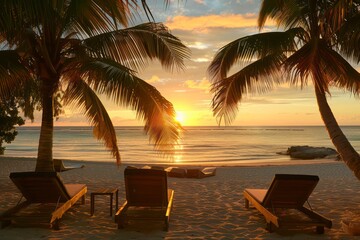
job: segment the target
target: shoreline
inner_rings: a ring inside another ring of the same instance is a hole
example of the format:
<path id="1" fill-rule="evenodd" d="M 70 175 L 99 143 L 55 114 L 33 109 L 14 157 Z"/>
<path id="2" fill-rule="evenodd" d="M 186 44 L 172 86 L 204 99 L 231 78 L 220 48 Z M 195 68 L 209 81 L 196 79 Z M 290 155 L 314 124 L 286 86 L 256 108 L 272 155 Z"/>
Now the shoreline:
<path id="1" fill-rule="evenodd" d="M 145 164 L 135 163 L 121 163 L 120 166 L 151 166 L 172 167 L 185 167 L 183 168 L 192 167 L 219 167 L 223 168 L 230 167 L 258 167 L 277 166 L 300 165 L 325 164 L 332 164 L 341 163 L 343 162 L 333 159 L 327 159 L 325 158 L 323 159 L 299 160 L 291 159 L 287 161 L 268 161 L 266 160 L 258 162 L 255 160 L 249 160 L 243 163 L 229 164 L 217 164 L 211 163 L 205 164 L 207 163 L 198 164 L 196 163 L 192 164 L 170 163 L 166 164 L 162 163 L 149 163 Z M 116 162 L 106 161 L 99 161 L 79 160 L 75 160 L 56 158 L 56 159 L 64 161 L 65 165 L 67 163 L 85 164 L 89 163 L 96 164 L 106 164 L 115 165 L 117 168 Z M 4 156 L 0 156 L 0 162 L 2 159 L 9 160 L 31 161 L 35 162 L 37 158 L 31 157 L 18 157 Z"/>
<path id="2" fill-rule="evenodd" d="M 125 163 L 118 168 L 115 163 L 92 162 L 80 161 L 86 167 L 60 173 L 65 183 L 83 183 L 89 186 L 85 205 L 76 205 L 65 213 L 60 223 L 60 231 L 43 228 L 19 228 L 10 226 L 0 230 L 0 239 L 135 239 L 290 239 L 353 239 L 350 235 L 343 231 L 340 221 L 347 220 L 360 221 L 360 186 L 359 182 L 343 162 L 333 162 L 323 163 L 262 166 L 227 167 L 219 167 L 215 176 L 202 179 L 178 178 L 168 178 L 168 187 L 175 190 L 174 205 L 171 214 L 170 227 L 168 232 L 162 231 L 162 226 L 144 223 L 134 223 L 123 229 L 118 229 L 114 221 L 114 216 L 109 217 L 109 198 L 103 195 L 96 198 L 95 216 L 90 216 L 90 193 L 104 187 L 114 187 L 119 189 L 119 206 L 125 201 L 124 171 Z M 252 208 L 246 210 L 242 193 L 244 188 L 267 188 L 276 173 L 285 173 L 318 175 L 321 180 L 309 198 L 312 209 L 333 220 L 333 227 L 325 230 L 323 235 L 316 235 L 313 228 L 297 229 L 281 229 L 273 233 L 268 233 L 265 229 L 266 224 L 261 214 Z M 35 167 L 34 158 L 16 158 L 0 157 L 0 188 L 3 192 L 0 196 L 0 213 L 15 205 L 20 198 L 19 192 L 9 178 L 10 172 L 21 171 L 32 171 Z"/>

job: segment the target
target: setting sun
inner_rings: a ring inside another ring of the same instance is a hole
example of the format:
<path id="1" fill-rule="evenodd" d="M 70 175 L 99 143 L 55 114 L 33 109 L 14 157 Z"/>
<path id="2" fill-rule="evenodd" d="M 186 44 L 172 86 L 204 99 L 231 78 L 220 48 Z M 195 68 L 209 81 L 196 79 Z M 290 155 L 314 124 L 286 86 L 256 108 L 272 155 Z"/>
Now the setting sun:
<path id="1" fill-rule="evenodd" d="M 185 114 L 182 112 L 177 111 L 176 114 L 176 118 L 175 116 L 176 122 L 177 120 L 180 124 L 184 125 L 185 121 Z"/>

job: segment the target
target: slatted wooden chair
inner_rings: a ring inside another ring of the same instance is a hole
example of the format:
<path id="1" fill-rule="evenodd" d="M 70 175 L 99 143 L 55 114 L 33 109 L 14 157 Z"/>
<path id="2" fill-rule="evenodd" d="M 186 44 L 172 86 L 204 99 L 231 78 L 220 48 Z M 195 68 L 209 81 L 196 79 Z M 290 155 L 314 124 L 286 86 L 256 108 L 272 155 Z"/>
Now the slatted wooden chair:
<path id="1" fill-rule="evenodd" d="M 118 224 L 118 228 L 123 228 L 127 224 L 129 220 L 149 220 L 154 221 L 156 220 L 164 222 L 164 230 L 168 231 L 171 210 L 173 202 L 174 190 L 167 188 L 167 172 L 162 170 L 150 169 L 142 169 L 126 168 L 124 172 L 126 193 L 126 201 L 117 212 L 115 216 L 115 220 Z"/>
<path id="2" fill-rule="evenodd" d="M 22 226 L 47 226 L 55 229 L 59 229 L 59 221 L 64 213 L 68 210 L 80 199 L 82 204 L 84 204 L 87 188 L 85 184 L 64 184 L 59 174 L 55 172 L 15 172 L 10 174 L 10 178 L 20 191 L 22 193 L 22 197 L 16 206 L 6 211 L 0 215 L 1 226 L 3 227 L 12 223 Z M 25 201 L 21 200 L 25 197 Z"/>
<path id="3" fill-rule="evenodd" d="M 309 203 L 310 208 L 304 206 L 319 181 L 319 176 L 309 175 L 276 174 L 269 188 L 267 189 L 245 189 L 243 193 L 245 198 L 245 207 L 249 209 L 249 202 L 266 218 L 267 228 L 270 232 L 276 227 L 291 226 L 295 227 L 308 226 L 316 226 L 316 233 L 324 233 L 324 227 L 331 228 L 333 223 L 328 219 L 312 210 Z"/>

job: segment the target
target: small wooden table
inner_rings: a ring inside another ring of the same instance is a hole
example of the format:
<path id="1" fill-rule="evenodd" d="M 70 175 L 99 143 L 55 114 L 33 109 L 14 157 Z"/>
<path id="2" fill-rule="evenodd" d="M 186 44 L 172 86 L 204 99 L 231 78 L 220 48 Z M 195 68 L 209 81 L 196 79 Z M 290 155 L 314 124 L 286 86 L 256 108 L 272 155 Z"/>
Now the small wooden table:
<path id="1" fill-rule="evenodd" d="M 91 210 L 90 208 L 91 217 L 94 213 L 95 207 L 95 196 L 98 195 L 109 195 L 110 197 L 110 216 L 112 216 L 113 204 L 113 196 L 115 192 L 116 212 L 118 208 L 118 189 L 116 188 L 102 188 L 104 189 L 99 189 L 94 192 L 91 193 Z"/>

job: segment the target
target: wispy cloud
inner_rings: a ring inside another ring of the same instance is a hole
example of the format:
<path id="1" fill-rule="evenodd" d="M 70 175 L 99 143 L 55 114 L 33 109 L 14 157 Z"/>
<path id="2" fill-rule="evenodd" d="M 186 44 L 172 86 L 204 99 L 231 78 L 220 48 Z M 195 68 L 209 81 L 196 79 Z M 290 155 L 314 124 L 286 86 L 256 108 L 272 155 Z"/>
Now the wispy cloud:
<path id="1" fill-rule="evenodd" d="M 288 104 L 294 105 L 292 104 L 302 104 L 306 102 L 312 102 L 313 100 L 312 98 L 300 97 L 279 98 L 273 97 L 269 96 L 271 97 L 265 98 L 258 98 L 260 97 L 248 98 L 244 99 L 244 103 L 247 104 L 256 104 L 254 105 L 263 104 L 273 104 L 277 105 Z"/>
<path id="2" fill-rule="evenodd" d="M 202 5 L 206 5 L 204 0 L 195 0 L 195 2 Z"/>
<path id="3" fill-rule="evenodd" d="M 185 85 L 189 88 L 194 89 L 198 89 L 203 90 L 207 92 L 209 92 L 211 84 L 206 78 L 202 78 L 204 79 L 196 81 L 192 80 L 189 80 L 185 81 Z"/>
<path id="4" fill-rule="evenodd" d="M 201 49 L 206 49 L 210 47 L 210 44 L 201 42 L 195 42 L 187 44 L 188 47 L 203 50 Z"/>
<path id="5" fill-rule="evenodd" d="M 157 75 L 153 75 L 154 76 L 150 76 L 152 77 L 146 81 L 149 83 L 154 83 L 161 82 L 161 80 Z"/>
<path id="6" fill-rule="evenodd" d="M 208 58 L 197 58 L 192 60 L 195 62 L 199 62 L 197 63 L 206 62 L 210 62 L 210 59 Z"/>

